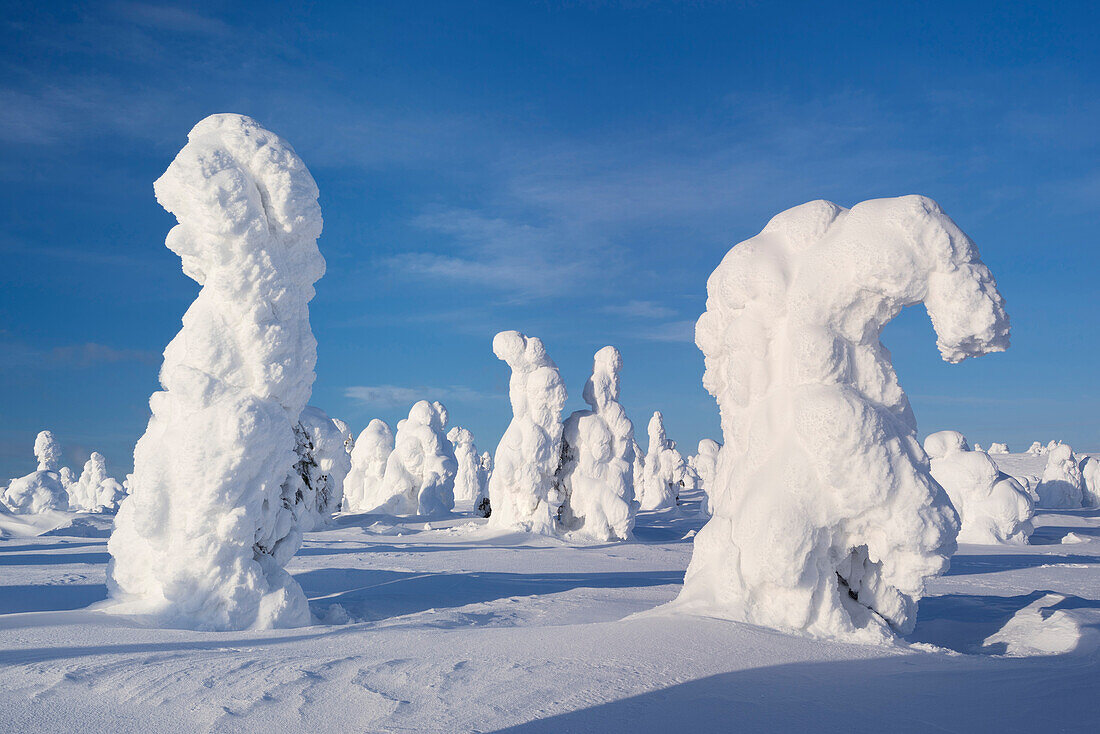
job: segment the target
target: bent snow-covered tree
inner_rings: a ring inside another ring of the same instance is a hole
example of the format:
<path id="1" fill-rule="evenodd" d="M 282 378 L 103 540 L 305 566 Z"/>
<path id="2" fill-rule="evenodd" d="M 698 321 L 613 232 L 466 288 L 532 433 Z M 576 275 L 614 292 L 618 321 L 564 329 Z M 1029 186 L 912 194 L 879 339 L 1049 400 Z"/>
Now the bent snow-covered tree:
<path id="1" fill-rule="evenodd" d="M 489 483 L 491 511 L 488 524 L 498 527 L 515 527 L 534 532 L 554 534 L 561 531 L 558 515 L 564 498 L 555 481 L 561 464 L 562 410 L 567 399 L 567 392 L 557 367 L 546 351 L 540 339 L 526 336 L 515 331 L 497 333 L 493 341 L 493 351 L 497 357 L 508 364 L 512 371 L 509 383 L 509 395 L 514 417 L 499 442 Z"/>
<path id="2" fill-rule="evenodd" d="M 906 306 L 923 303 L 931 319 L 942 358 L 951 363 L 1008 347 L 1010 326 L 995 282 L 971 240 L 929 198 L 909 196 L 863 202 L 848 210 L 826 201 L 813 201 L 779 214 L 755 237 L 732 248 L 709 279 L 707 309 L 696 325 L 696 340 L 705 357 L 704 386 L 719 402 L 724 442 L 711 495 L 714 516 L 699 533 L 678 605 L 734 619 L 814 635 L 880 640 L 911 629 L 926 580 L 944 571 L 955 546 L 959 520 L 942 488 L 930 477 L 928 460 L 917 441 L 915 418 L 879 337 L 882 329 Z"/>
<path id="3" fill-rule="evenodd" d="M 344 510 L 350 512 L 364 512 L 375 508 L 384 503 L 387 498 L 382 496 L 382 484 L 388 459 L 394 448 L 395 441 L 393 433 L 388 424 L 380 419 L 372 419 L 354 442 L 350 457 L 352 466 L 345 481 L 344 502 Z"/>
<path id="4" fill-rule="evenodd" d="M 930 435 L 924 440 L 924 448 L 930 460 L 931 474 L 947 493 L 960 518 L 959 542 L 982 544 L 1026 544 L 1033 530 L 1034 505 L 1030 495 L 1017 480 L 999 471 L 990 457 L 984 452 L 969 449 L 966 439 L 961 433 L 954 431 L 941 431 Z"/>
<path id="5" fill-rule="evenodd" d="M 283 568 L 301 545 L 301 530 L 295 523 L 293 507 L 299 487 L 296 429 L 311 392 L 317 353 L 307 307 L 326 265 L 315 244 L 323 226 L 315 181 L 290 145 L 246 116 L 221 113 L 204 119 L 189 133 L 188 142 L 154 186 L 158 201 L 180 222 L 167 236 L 166 246 L 182 258 L 183 271 L 203 287 L 183 318 L 183 328 L 166 348 L 160 378 L 163 390 L 152 395 L 150 424 L 137 444 L 129 497 L 122 503 L 109 544 L 108 585 L 112 611 L 149 613 L 169 623 L 208 629 L 268 628 L 309 624 L 310 614 L 301 587 Z"/>
<path id="6" fill-rule="evenodd" d="M 591 408 L 573 413 L 564 423 L 562 451 L 563 463 L 560 473 L 560 486 L 566 498 L 559 517 L 565 529 L 599 541 L 630 539 L 638 505 L 634 498 L 633 474 L 634 452 L 634 428 L 619 401 L 619 374 L 622 368 L 622 356 L 614 346 L 606 346 L 595 354 L 592 374 L 584 388 L 583 397 Z"/>

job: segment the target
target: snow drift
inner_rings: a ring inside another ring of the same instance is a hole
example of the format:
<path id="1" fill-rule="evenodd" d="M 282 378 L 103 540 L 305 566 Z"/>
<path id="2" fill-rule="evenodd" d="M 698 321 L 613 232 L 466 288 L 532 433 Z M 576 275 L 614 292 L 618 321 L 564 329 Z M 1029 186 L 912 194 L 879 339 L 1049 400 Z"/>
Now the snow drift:
<path id="1" fill-rule="evenodd" d="M 564 423 L 561 454 L 563 458 L 559 483 L 565 496 L 560 515 L 561 526 L 572 533 L 599 541 L 625 540 L 631 537 L 638 504 L 634 499 L 633 473 L 634 455 L 634 433 L 632 424 L 619 401 L 622 356 L 614 346 L 606 346 L 595 354 L 592 374 L 584 387 L 583 396 L 590 409 L 573 412 Z"/>
<path id="2" fill-rule="evenodd" d="M 489 489 L 491 509 L 489 524 L 496 527 L 519 528 L 527 531 L 553 534 L 562 531 L 557 517 L 565 497 L 555 482 L 561 465 L 562 411 L 567 399 L 567 392 L 557 367 L 548 355 L 540 339 L 526 336 L 515 331 L 504 331 L 494 336 L 493 353 L 512 369 L 508 392 L 514 416 L 498 444 Z"/>
<path id="3" fill-rule="evenodd" d="M 931 318 L 942 358 L 951 363 L 1008 347 L 1010 326 L 995 282 L 970 239 L 929 198 L 907 196 L 863 202 L 848 210 L 826 201 L 812 201 L 779 214 L 756 236 L 732 248 L 709 279 L 707 309 L 696 325 L 696 341 L 705 356 L 704 386 L 719 402 L 724 442 L 711 495 L 714 515 L 698 535 L 678 607 L 812 635 L 881 640 L 911 629 L 926 579 L 946 570 L 960 525 L 946 494 L 930 475 L 928 461 L 915 437 L 915 418 L 878 335 L 903 307 L 923 302 Z"/>
<path id="4" fill-rule="evenodd" d="M 960 517 L 961 527 L 957 538 L 959 542 L 982 544 L 1025 544 L 1033 531 L 1032 520 L 1034 509 L 1032 500 L 1023 486 L 1013 478 L 1001 472 L 986 453 L 969 450 L 965 437 L 957 431 L 941 431 L 930 435 L 925 439 L 924 448 L 930 459 L 932 477 L 944 488 Z"/>
<path id="5" fill-rule="evenodd" d="M 123 613 L 149 613 L 169 624 L 208 629 L 268 628 L 309 624 L 310 615 L 302 589 L 283 568 L 302 543 L 293 508 L 301 482 L 296 428 L 311 393 L 317 353 L 307 307 L 326 265 L 315 244 L 323 226 L 315 181 L 290 145 L 246 116 L 218 113 L 195 125 L 185 146 L 154 186 L 157 199 L 180 223 L 169 232 L 165 245 L 182 259 L 183 271 L 203 287 L 183 318 L 183 328 L 165 349 L 160 379 L 163 390 L 151 396 L 152 418 L 136 447 L 130 496 L 122 503 L 109 544 L 108 609 Z"/>
<path id="6" fill-rule="evenodd" d="M 351 453 L 351 469 L 345 481 L 344 503 L 343 510 L 350 512 L 364 512 L 375 508 L 383 504 L 387 498 L 382 496 L 382 484 L 388 459 L 394 448 L 395 441 L 393 433 L 388 424 L 379 419 L 373 419 L 355 440 Z"/>

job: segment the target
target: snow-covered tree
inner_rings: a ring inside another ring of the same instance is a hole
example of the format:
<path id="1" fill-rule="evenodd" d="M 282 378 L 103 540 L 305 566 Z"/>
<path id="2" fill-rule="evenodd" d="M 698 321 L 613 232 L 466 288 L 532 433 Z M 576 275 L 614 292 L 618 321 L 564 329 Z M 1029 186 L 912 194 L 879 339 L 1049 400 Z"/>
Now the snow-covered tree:
<path id="1" fill-rule="evenodd" d="M 622 356 L 614 346 L 606 346 L 595 354 L 592 375 L 584 386 L 583 396 L 590 409 L 573 412 L 564 424 L 562 449 L 563 463 L 560 472 L 560 485 L 566 497 L 560 516 L 563 527 L 572 532 L 598 541 L 625 540 L 631 537 L 638 505 L 634 498 L 633 475 L 634 428 L 619 401 L 619 374 L 622 368 Z"/>
<path id="2" fill-rule="evenodd" d="M 1079 464 L 1083 482 L 1083 489 L 1082 506 L 1091 508 L 1100 507 L 1100 459 L 1093 456 L 1084 456 Z"/>
<path id="3" fill-rule="evenodd" d="M 309 624 L 310 613 L 301 587 L 283 568 L 302 543 L 293 508 L 302 484 L 296 427 L 311 394 L 317 347 L 310 326 L 308 305 L 326 265 L 315 244 L 323 226 L 315 181 L 290 145 L 246 116 L 219 113 L 203 120 L 190 132 L 187 144 L 154 186 L 158 201 L 179 220 L 165 242 L 182 260 L 184 272 L 203 287 L 183 318 L 183 329 L 167 346 L 160 375 L 163 390 L 152 395 L 150 424 L 136 446 L 130 496 L 122 503 L 109 544 L 108 588 L 115 612 L 151 614 L 172 624 L 208 629 L 270 628 Z"/>
<path id="4" fill-rule="evenodd" d="M 349 425 L 343 420 L 336 418 L 331 418 L 332 421 L 340 432 L 343 440 L 346 453 L 350 455 L 354 448 L 354 436 Z"/>
<path id="5" fill-rule="evenodd" d="M 66 485 L 61 476 L 59 466 L 61 455 L 60 446 L 50 431 L 42 431 L 35 437 L 34 452 L 38 466 L 37 470 L 23 477 L 11 479 L 7 487 L 0 490 L 0 503 L 11 512 L 17 514 L 35 514 L 52 510 L 69 510 L 69 498 Z"/>
<path id="6" fill-rule="evenodd" d="M 69 487 L 69 509 L 98 513 L 115 511 L 126 495 L 123 485 L 107 474 L 105 457 L 97 452 L 92 452 L 89 459 L 85 464 L 78 481 Z"/>
<path id="7" fill-rule="evenodd" d="M 308 406 L 301 411 L 298 425 L 295 430 L 298 460 L 295 466 L 302 483 L 295 495 L 294 510 L 298 526 L 304 532 L 317 529 L 328 523 L 334 514 L 341 509 L 344 493 L 344 482 L 351 468 L 351 459 L 345 447 L 346 437 L 337 423 L 318 407 Z"/>
<path id="8" fill-rule="evenodd" d="M 1028 454 L 1035 455 L 1039 455 L 1044 453 L 1044 446 L 1040 442 L 1034 441 L 1029 447 L 1026 452 Z"/>
<path id="9" fill-rule="evenodd" d="M 487 473 L 483 470 L 473 435 L 467 428 L 455 426 L 447 434 L 447 438 L 453 447 L 457 463 L 454 494 L 455 500 L 470 504 L 476 509 L 483 498 L 487 497 Z"/>
<path id="10" fill-rule="evenodd" d="M 1046 451 L 1047 463 L 1040 481 L 1036 489 L 1039 499 L 1039 506 L 1043 508 L 1068 509 L 1082 507 L 1084 496 L 1084 482 L 1079 464 L 1069 445 L 1060 443 L 1056 445 L 1049 445 Z"/>
<path id="11" fill-rule="evenodd" d="M 491 509 L 489 524 L 498 527 L 517 527 L 528 531 L 553 534 L 560 531 L 558 516 L 564 496 L 556 485 L 556 476 L 561 463 L 562 410 L 567 399 L 567 392 L 556 365 L 548 355 L 540 339 L 526 336 L 515 331 L 504 331 L 495 336 L 492 349 L 497 357 L 508 364 L 512 371 L 509 383 L 509 393 L 513 417 L 498 445 L 489 486 Z"/>
<path id="12" fill-rule="evenodd" d="M 374 418 L 355 440 L 351 455 L 352 468 L 345 481 L 344 510 L 350 512 L 363 512 L 379 507 L 389 498 L 382 496 L 382 484 L 388 459 L 394 448 L 395 441 L 393 432 L 385 422 Z"/>
<path id="13" fill-rule="evenodd" d="M 445 413 L 423 399 L 412 407 L 408 418 L 398 423 L 393 452 L 389 455 L 380 491 L 381 504 L 373 509 L 391 514 L 406 515 L 437 516 L 449 513 L 454 507 L 454 486 L 457 464 L 453 448 L 443 432 L 442 417 Z"/>
<path id="14" fill-rule="evenodd" d="M 479 465 L 479 480 L 481 488 L 481 493 L 474 504 L 474 509 L 477 514 L 483 517 L 489 517 L 491 513 L 491 505 L 489 495 L 489 483 L 493 470 L 493 457 L 487 450 L 481 454 Z"/>
<path id="15" fill-rule="evenodd" d="M 680 452 L 676 448 L 675 442 L 668 439 L 663 421 L 663 416 L 660 411 L 655 411 L 648 425 L 648 435 L 649 445 L 644 459 L 641 490 L 639 494 L 640 510 L 656 510 L 676 507 L 679 503 L 680 491 L 695 481 L 695 475 Z"/>
<path id="16" fill-rule="evenodd" d="M 1033 502 L 1024 487 L 1012 477 L 999 471 L 994 463 L 985 452 L 969 450 L 965 437 L 957 431 L 942 431 L 929 435 L 924 441 L 924 450 L 929 455 L 932 477 L 944 488 L 960 517 L 961 525 L 958 537 L 959 542 L 979 544 L 1026 544 L 1033 530 L 1032 519 L 1034 512 Z"/>
<path id="17" fill-rule="evenodd" d="M 991 455 L 1001 455 L 1010 453 L 1007 444 L 1003 443 L 995 442 L 991 444 L 991 445 L 987 453 Z"/>
<path id="18" fill-rule="evenodd" d="M 714 516 L 697 535 L 679 606 L 747 622 L 815 635 L 880 640 L 911 629 L 926 580 L 944 571 L 954 550 L 959 520 L 945 492 L 930 476 L 928 462 L 916 438 L 915 418 L 878 335 L 905 306 L 924 303 L 935 328 L 939 352 L 948 363 L 1007 348 L 1009 325 L 994 279 L 969 238 L 930 200 L 919 195 L 862 202 L 848 210 L 826 201 L 810 202 L 777 215 L 757 236 L 732 248 L 708 281 L 707 309 L 696 325 L 696 341 L 705 356 L 704 386 L 719 402 L 724 440 L 713 490 Z"/>
<path id="19" fill-rule="evenodd" d="M 695 473 L 704 492 L 704 505 L 701 510 L 706 514 L 710 514 L 710 502 L 709 498 L 716 475 L 718 456 L 721 449 L 721 444 L 708 437 L 699 441 L 696 455 L 689 459 L 689 466 Z"/>

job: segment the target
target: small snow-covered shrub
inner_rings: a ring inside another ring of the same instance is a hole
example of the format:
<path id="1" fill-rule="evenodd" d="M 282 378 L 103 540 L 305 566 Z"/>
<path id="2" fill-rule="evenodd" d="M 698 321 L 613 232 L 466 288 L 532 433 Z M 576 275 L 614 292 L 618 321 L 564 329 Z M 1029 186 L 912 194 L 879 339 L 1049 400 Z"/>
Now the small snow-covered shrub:
<path id="1" fill-rule="evenodd" d="M 1005 443 L 994 442 L 991 445 L 987 453 L 993 455 L 1004 455 L 1010 453 L 1009 448 Z"/>
<path id="2" fill-rule="evenodd" d="M 379 505 L 366 509 L 401 515 L 440 516 L 454 509 L 454 486 L 457 464 L 453 448 L 443 432 L 442 419 L 445 413 L 423 399 L 413 406 L 408 418 L 398 422 L 394 449 L 388 458 L 379 496 L 382 501 Z"/>
<path id="3" fill-rule="evenodd" d="M 99 452 L 92 452 L 89 459 L 85 464 L 78 481 L 69 487 L 69 501 L 70 509 L 99 513 L 115 511 L 126 495 L 123 485 L 107 474 L 105 458 Z"/>
<path id="4" fill-rule="evenodd" d="M 456 426 L 448 430 L 447 437 L 453 447 L 457 464 L 454 493 L 456 502 L 471 503 L 475 510 L 487 495 L 487 473 L 483 470 L 473 435 L 468 429 Z"/>
<path id="5" fill-rule="evenodd" d="M 564 497 L 555 483 L 561 463 L 562 410 L 567 399 L 567 392 L 557 367 L 537 337 L 528 337 L 515 331 L 503 331 L 493 339 L 493 353 L 512 368 L 508 392 L 514 416 L 498 444 L 489 485 L 491 508 L 489 524 L 496 527 L 519 528 L 527 531 L 552 534 L 560 532 L 558 517 Z"/>
<path id="6" fill-rule="evenodd" d="M 1043 508 L 1062 509 L 1081 508 L 1084 497 L 1084 482 L 1080 468 L 1070 446 L 1060 443 L 1056 445 L 1049 445 L 1046 451 L 1047 463 L 1040 481 L 1036 489 L 1039 500 L 1039 506 Z"/>
<path id="7" fill-rule="evenodd" d="M 676 507 L 679 503 L 680 491 L 686 487 L 693 486 L 698 480 L 673 441 L 668 439 L 663 421 L 663 414 L 659 411 L 655 411 L 648 425 L 649 444 L 642 468 L 642 482 L 639 494 L 640 510 L 656 510 Z"/>
<path id="8" fill-rule="evenodd" d="M 863 202 L 848 210 L 826 201 L 810 202 L 777 215 L 758 235 L 732 248 L 707 282 L 707 308 L 696 325 L 696 342 L 705 356 L 704 385 L 719 403 L 724 440 L 712 493 L 713 517 L 698 534 L 678 607 L 812 635 L 879 641 L 912 629 L 926 580 L 946 570 L 958 530 L 958 518 L 944 490 L 930 477 L 928 462 L 916 439 L 915 418 L 878 335 L 905 306 L 924 303 L 933 323 L 941 356 L 951 363 L 1008 347 L 1009 324 L 994 279 L 969 238 L 929 198 L 909 196 Z"/>
<path id="9" fill-rule="evenodd" d="M 109 543 L 108 588 L 112 612 L 149 614 L 170 624 L 207 629 L 240 629 L 299 626 L 310 623 L 310 613 L 301 587 L 283 568 L 302 543 L 294 512 L 302 480 L 296 466 L 302 458 L 297 428 L 315 379 L 316 343 L 309 324 L 309 305 L 326 264 L 315 244 L 323 226 L 315 181 L 290 145 L 246 116 L 219 113 L 203 120 L 189 133 L 188 142 L 154 186 L 157 199 L 178 221 L 165 242 L 181 258 L 184 272 L 202 287 L 183 319 L 183 328 L 166 348 L 160 378 L 163 390 L 151 395 L 151 419 L 135 450 L 129 497 L 122 502 Z"/>
<path id="10" fill-rule="evenodd" d="M 368 425 L 356 439 L 350 456 L 352 467 L 345 481 L 344 503 L 343 510 L 350 512 L 363 512 L 378 507 L 388 499 L 382 496 L 382 484 L 388 459 L 394 448 L 394 434 L 388 425 L 380 419 L 372 419 Z"/>
<path id="11" fill-rule="evenodd" d="M 23 477 L 11 479 L 7 487 L 0 491 L 0 502 L 11 512 L 17 514 L 35 514 L 52 510 L 69 510 L 69 496 L 67 484 L 61 473 L 62 468 L 66 471 L 67 479 L 71 482 L 71 470 L 59 467 L 61 456 L 61 448 L 51 431 L 46 430 L 37 434 L 34 445 L 34 452 L 37 462 L 37 470 Z"/>
<path id="12" fill-rule="evenodd" d="M 598 541 L 623 540 L 631 537 L 638 505 L 634 498 L 633 473 L 634 428 L 619 401 L 619 374 L 622 368 L 622 356 L 616 348 L 608 345 L 595 354 L 592 374 L 584 387 L 583 396 L 590 409 L 573 412 L 564 424 L 562 450 L 563 464 L 560 471 L 560 485 L 566 497 L 559 519 L 566 530 Z"/>
<path id="13" fill-rule="evenodd" d="M 978 544 L 1025 544 L 1032 532 L 1033 502 L 1025 489 L 1013 478 L 999 471 L 988 455 L 983 452 L 969 450 L 965 437 L 956 431 L 941 431 L 930 435 L 924 441 L 924 448 L 930 459 L 932 477 L 944 488 L 960 517 L 961 526 L 957 541 Z"/>

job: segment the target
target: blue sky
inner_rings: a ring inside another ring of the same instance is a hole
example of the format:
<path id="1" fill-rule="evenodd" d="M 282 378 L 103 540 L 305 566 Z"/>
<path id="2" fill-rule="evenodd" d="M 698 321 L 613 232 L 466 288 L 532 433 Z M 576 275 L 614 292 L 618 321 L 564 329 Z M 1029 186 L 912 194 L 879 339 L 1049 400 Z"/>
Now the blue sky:
<path id="1" fill-rule="evenodd" d="M 702 357 L 691 341 L 692 323 L 704 307 L 706 277 L 730 246 L 757 233 L 774 213 L 808 200 L 825 197 L 847 206 L 871 197 L 919 193 L 934 197 L 977 243 L 1007 299 L 1014 330 L 1010 352 L 950 367 L 939 362 L 924 309 L 909 309 L 883 335 L 924 432 L 954 427 L 978 442 L 1065 439 L 1080 449 L 1100 449 L 1097 222 L 1100 211 L 1100 19 L 1094 4 L 940 3 L 649 3 L 645 2 L 355 3 L 191 3 L 179 6 L 121 3 L 7 5 L 0 26 L 0 395 L 0 476 L 15 476 L 33 469 L 32 437 L 47 426 L 61 438 L 73 465 L 99 449 L 118 473 L 128 470 L 133 443 L 144 429 L 161 353 L 198 289 L 162 243 L 174 220 L 155 203 L 151 187 L 199 119 L 214 112 L 248 113 L 293 143 L 319 183 L 326 228 L 319 245 L 330 265 L 311 310 L 320 355 L 313 402 L 360 429 L 374 416 L 397 421 L 414 397 L 440 398 L 486 449 L 493 447 L 508 422 L 507 368 L 490 353 L 493 333 L 510 327 L 542 337 L 566 379 L 575 409 L 595 351 L 611 342 L 625 354 L 624 402 L 642 435 L 651 410 L 663 410 L 671 437 L 691 451 L 700 437 L 719 436 L 716 404 L 701 388 Z"/>

